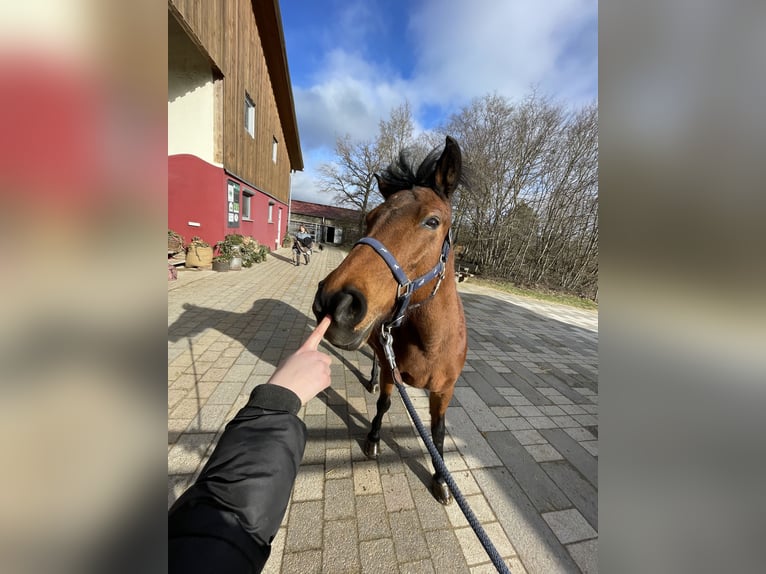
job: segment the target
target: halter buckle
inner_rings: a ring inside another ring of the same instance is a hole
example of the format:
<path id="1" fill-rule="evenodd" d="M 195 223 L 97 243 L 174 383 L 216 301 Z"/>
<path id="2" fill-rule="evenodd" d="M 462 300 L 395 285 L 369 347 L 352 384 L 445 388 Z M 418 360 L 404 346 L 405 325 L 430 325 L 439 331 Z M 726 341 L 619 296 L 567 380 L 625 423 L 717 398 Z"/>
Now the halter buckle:
<path id="1" fill-rule="evenodd" d="M 397 288 L 397 299 L 401 299 L 405 297 L 409 297 L 412 293 L 412 281 L 407 281 L 409 282 L 403 284 L 399 284 Z"/>

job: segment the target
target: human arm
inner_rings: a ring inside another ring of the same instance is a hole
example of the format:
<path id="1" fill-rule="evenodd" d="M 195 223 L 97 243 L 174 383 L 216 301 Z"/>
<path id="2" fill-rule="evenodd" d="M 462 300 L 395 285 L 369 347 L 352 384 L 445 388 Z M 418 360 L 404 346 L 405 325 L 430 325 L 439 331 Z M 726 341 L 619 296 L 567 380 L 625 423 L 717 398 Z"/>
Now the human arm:
<path id="1" fill-rule="evenodd" d="M 271 543 L 281 523 L 305 448 L 306 427 L 296 415 L 301 406 L 330 384 L 330 358 L 316 349 L 331 320 L 326 317 L 301 347 L 281 365 L 266 384 L 255 387 L 248 402 L 227 426 L 197 481 L 178 499 L 169 512 L 169 572 L 260 572 L 269 555 Z"/>

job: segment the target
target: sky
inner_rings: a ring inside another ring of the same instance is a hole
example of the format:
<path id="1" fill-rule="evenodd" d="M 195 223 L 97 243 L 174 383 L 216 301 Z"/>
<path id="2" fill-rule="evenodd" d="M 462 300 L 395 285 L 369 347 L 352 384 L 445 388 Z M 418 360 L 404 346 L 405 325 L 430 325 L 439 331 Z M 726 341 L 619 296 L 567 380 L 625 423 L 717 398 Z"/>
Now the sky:
<path id="1" fill-rule="evenodd" d="M 410 103 L 417 131 L 434 129 L 477 97 L 495 93 L 517 102 L 534 90 L 565 106 L 578 107 L 597 100 L 597 0 L 338 0 L 280 0 L 280 6 L 305 170 L 292 175 L 292 198 L 300 200 L 332 205 L 333 196 L 321 192 L 316 168 L 333 159 L 336 138 L 348 135 L 355 139 L 373 139 L 377 133 L 379 122 L 406 101 Z"/>

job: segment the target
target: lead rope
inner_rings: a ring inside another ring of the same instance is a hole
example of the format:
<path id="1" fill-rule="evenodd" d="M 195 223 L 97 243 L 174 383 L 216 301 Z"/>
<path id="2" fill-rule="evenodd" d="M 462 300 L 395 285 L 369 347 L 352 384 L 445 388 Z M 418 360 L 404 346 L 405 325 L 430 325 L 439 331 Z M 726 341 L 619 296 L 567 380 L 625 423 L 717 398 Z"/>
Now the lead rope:
<path id="1" fill-rule="evenodd" d="M 393 379 L 407 410 L 431 457 L 436 470 L 443 476 L 454 497 L 463 513 L 499 573 L 506 574 L 512 573 L 505 563 L 489 537 L 462 494 L 451 475 L 431 438 L 428 434 L 405 389 L 395 359 L 392 346 L 393 340 L 390 332 L 391 328 L 385 326 L 380 330 L 385 354 L 392 372 Z"/>

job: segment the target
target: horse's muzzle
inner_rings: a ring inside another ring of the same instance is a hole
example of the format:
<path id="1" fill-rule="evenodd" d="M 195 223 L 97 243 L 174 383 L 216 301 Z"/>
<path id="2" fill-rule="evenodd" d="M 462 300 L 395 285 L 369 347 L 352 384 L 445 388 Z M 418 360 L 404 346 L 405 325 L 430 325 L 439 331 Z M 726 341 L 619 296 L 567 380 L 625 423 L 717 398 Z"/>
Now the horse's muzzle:
<path id="1" fill-rule="evenodd" d="M 346 349 L 355 349 L 362 345 L 367 339 L 367 329 L 360 332 L 355 330 L 367 313 L 367 304 L 365 296 L 359 291 L 352 287 L 346 287 L 339 291 L 332 293 L 324 289 L 324 283 L 320 281 L 315 297 L 312 308 L 318 322 L 325 316 L 330 315 L 332 319 L 332 323 L 325 336 L 330 343 L 338 347 Z"/>

